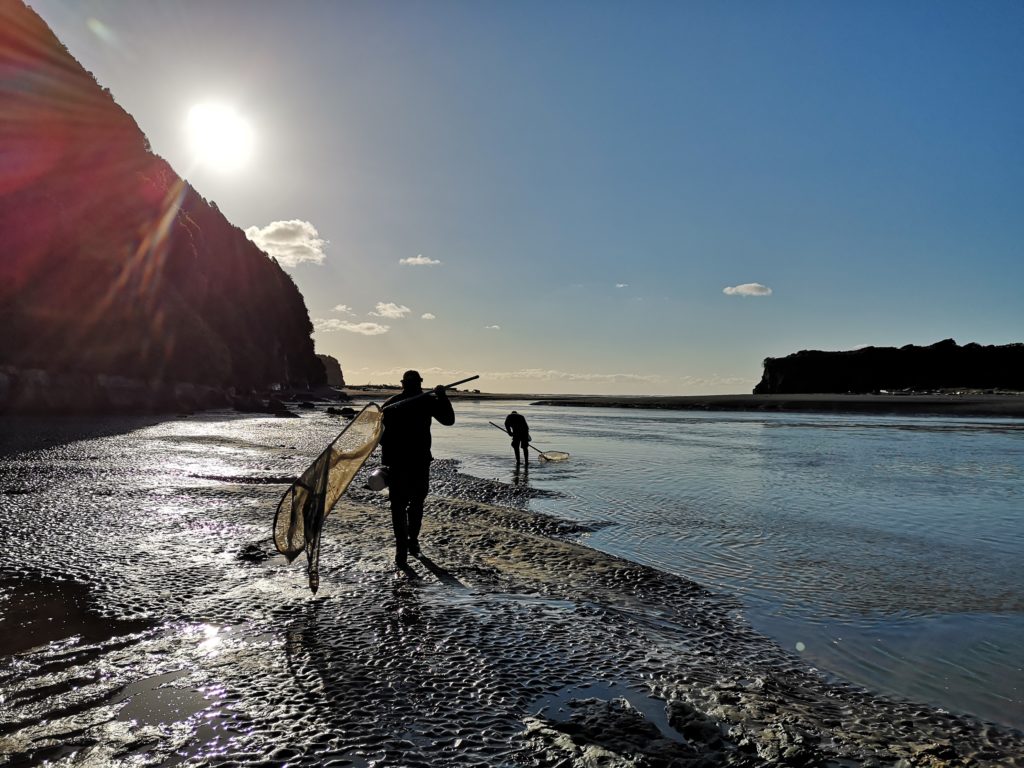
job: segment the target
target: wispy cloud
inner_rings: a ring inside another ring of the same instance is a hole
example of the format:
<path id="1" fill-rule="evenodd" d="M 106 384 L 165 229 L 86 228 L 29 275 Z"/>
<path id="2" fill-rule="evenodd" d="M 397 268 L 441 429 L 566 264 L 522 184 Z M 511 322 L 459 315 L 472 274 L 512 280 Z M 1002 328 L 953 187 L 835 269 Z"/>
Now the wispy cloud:
<path id="1" fill-rule="evenodd" d="M 384 318 L 397 319 L 403 318 L 408 315 L 411 311 L 409 307 L 391 302 L 377 302 L 375 310 L 369 313 L 370 315 Z"/>
<path id="2" fill-rule="evenodd" d="M 436 367 L 421 367 L 417 369 L 427 380 L 454 380 L 479 373 L 481 381 L 540 380 L 549 381 L 617 383 L 633 383 L 637 382 L 650 384 L 665 381 L 664 377 L 656 375 L 645 375 L 630 373 L 575 372 L 552 369 L 524 369 L 507 371 L 455 370 Z M 404 369 L 396 368 L 373 370 L 366 368 L 356 368 L 352 371 L 357 374 L 367 374 L 374 380 L 386 380 L 390 377 L 400 377 Z"/>
<path id="3" fill-rule="evenodd" d="M 353 309 L 349 306 L 344 304 L 339 304 L 334 307 L 332 311 L 342 314 L 349 315 L 354 315 L 355 313 Z"/>
<path id="4" fill-rule="evenodd" d="M 491 330 L 500 330 L 502 326 L 498 325 L 487 325 L 484 329 Z"/>
<path id="5" fill-rule="evenodd" d="M 709 389 L 720 389 L 725 386 L 735 387 L 739 391 L 748 391 L 754 382 L 751 377 L 735 376 L 722 376 L 714 374 L 708 376 L 682 376 L 677 379 L 687 390 L 696 390 L 705 391 Z"/>
<path id="6" fill-rule="evenodd" d="M 325 332 L 342 331 L 369 336 L 385 334 L 389 332 L 391 326 L 370 322 L 355 322 L 334 318 L 313 320 L 314 330 L 318 332 Z"/>
<path id="7" fill-rule="evenodd" d="M 595 382 L 641 382 L 652 383 L 660 380 L 660 376 L 628 373 L 573 372 L 554 369 L 522 369 L 513 371 L 498 371 L 486 373 L 486 377 L 500 380 L 517 379 L 515 380 L 525 379 L 551 381 Z"/>
<path id="8" fill-rule="evenodd" d="M 436 316 L 432 313 L 428 312 L 421 315 L 421 319 L 426 320 L 432 320 L 436 319 Z"/>
<path id="9" fill-rule="evenodd" d="M 768 296 L 772 294 L 772 289 L 759 283 L 747 283 L 734 286 L 728 286 L 723 289 L 723 293 L 727 295 L 752 296 Z"/>
<path id="10" fill-rule="evenodd" d="M 575 390 L 574 384 L 616 387 L 637 385 L 647 389 L 659 388 L 676 389 L 681 385 L 685 390 L 701 393 L 713 390 L 747 391 L 757 381 L 745 376 L 724 376 L 713 374 L 706 376 L 686 376 L 678 377 L 653 374 L 574 371 L 539 368 L 489 371 L 484 370 L 452 369 L 433 366 L 417 368 L 429 382 L 444 382 L 461 379 L 473 374 L 480 374 L 480 381 L 470 385 L 490 388 L 508 386 L 523 386 L 525 382 L 546 382 L 554 386 L 563 383 Z M 373 369 L 364 367 L 351 369 L 354 377 L 365 377 L 373 381 L 398 381 L 406 368 Z"/>
<path id="11" fill-rule="evenodd" d="M 432 259 L 421 254 L 414 257 L 400 259 L 399 263 L 402 265 L 415 266 L 434 266 L 443 264 L 440 260 Z"/>
<path id="12" fill-rule="evenodd" d="M 322 264 L 325 260 L 324 246 L 328 243 L 321 238 L 315 226 L 307 221 L 295 219 L 284 221 L 275 221 L 263 227 L 251 226 L 244 231 L 247 237 L 284 267 L 293 268 L 303 263 Z"/>
<path id="13" fill-rule="evenodd" d="M 620 289 L 628 287 L 630 285 L 627 283 L 616 283 L 615 286 L 618 289 Z"/>

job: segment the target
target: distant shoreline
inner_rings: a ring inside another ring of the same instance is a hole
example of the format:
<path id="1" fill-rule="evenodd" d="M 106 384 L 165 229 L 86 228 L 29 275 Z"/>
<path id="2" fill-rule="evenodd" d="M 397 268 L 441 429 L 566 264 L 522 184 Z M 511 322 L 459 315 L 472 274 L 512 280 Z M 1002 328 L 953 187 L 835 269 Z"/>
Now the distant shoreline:
<path id="1" fill-rule="evenodd" d="M 711 411 L 862 413 L 873 414 L 905 414 L 947 416 L 970 416 L 1024 418 L 1024 394 L 868 394 L 704 395 L 686 396 L 554 395 L 511 393 L 476 393 L 460 391 L 451 395 L 453 399 L 478 400 L 511 400 L 528 402 L 533 405 Z M 389 396 L 398 389 L 348 387 L 344 390 L 353 398 Z"/>
<path id="2" fill-rule="evenodd" d="M 822 412 L 883 414 L 892 413 L 949 416 L 976 416 L 1024 418 L 1024 395 L 941 395 L 796 394 L 788 395 L 641 396 L 635 397 L 603 396 L 564 396 L 536 401 L 537 405 L 607 407 L 683 410 L 781 412 Z"/>

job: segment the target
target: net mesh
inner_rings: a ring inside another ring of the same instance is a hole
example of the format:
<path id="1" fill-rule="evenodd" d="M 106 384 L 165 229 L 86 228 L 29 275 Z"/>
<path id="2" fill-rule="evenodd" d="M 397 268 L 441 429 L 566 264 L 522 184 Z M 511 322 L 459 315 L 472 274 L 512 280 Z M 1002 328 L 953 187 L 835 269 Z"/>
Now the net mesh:
<path id="1" fill-rule="evenodd" d="M 558 451 L 545 451 L 540 453 L 540 459 L 544 461 L 550 461 L 554 462 L 559 461 L 567 461 L 570 457 L 569 453 Z"/>
<path id="2" fill-rule="evenodd" d="M 307 557 L 307 570 L 310 588 L 315 594 L 319 584 L 318 568 L 320 535 L 326 518 L 379 441 L 382 429 L 381 410 L 377 404 L 371 403 L 362 409 L 284 494 L 276 510 L 273 526 L 273 535 L 276 549 L 292 561 L 305 550 Z"/>

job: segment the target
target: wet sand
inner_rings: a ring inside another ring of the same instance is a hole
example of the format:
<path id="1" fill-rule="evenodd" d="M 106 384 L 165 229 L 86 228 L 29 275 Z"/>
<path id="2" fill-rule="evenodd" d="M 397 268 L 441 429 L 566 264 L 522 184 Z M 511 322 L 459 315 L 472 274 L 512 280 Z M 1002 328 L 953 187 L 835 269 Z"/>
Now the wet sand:
<path id="1" fill-rule="evenodd" d="M 62 758 L 69 765 L 159 765 L 178 764 L 480 766 L 1024 765 L 1024 734 L 910 703 L 888 700 L 822 676 L 745 625 L 738 601 L 689 582 L 572 543 L 579 526 L 521 510 L 531 490 L 461 476 L 451 461 L 437 463 L 422 539 L 424 556 L 396 574 L 385 496 L 355 486 L 331 516 L 324 531 L 319 595 L 309 595 L 302 560 L 290 565 L 271 551 L 268 511 L 259 508 L 240 522 L 237 514 L 161 517 L 146 531 L 128 531 L 114 568 L 90 585 L 91 601 L 79 584 L 54 581 L 29 568 L 2 592 L 25 610 L 27 590 L 46 595 L 45 610 L 60 620 L 62 594 L 70 626 L 40 637 L 47 644 L 0 658 L 0 757 L 21 765 Z"/>

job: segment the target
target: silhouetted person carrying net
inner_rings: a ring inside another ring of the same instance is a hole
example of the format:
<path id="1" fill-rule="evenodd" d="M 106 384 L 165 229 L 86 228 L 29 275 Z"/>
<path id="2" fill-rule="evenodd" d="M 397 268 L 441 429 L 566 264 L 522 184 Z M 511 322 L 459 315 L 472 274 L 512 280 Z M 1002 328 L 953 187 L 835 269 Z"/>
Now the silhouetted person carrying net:
<path id="1" fill-rule="evenodd" d="M 416 370 L 409 370 L 404 373 L 402 380 L 403 391 L 387 400 L 383 407 L 383 433 L 380 440 L 382 451 L 382 464 L 387 467 L 387 478 L 396 548 L 395 562 L 398 568 L 406 567 L 408 554 L 420 555 L 419 535 L 422 522 L 424 502 L 429 490 L 429 470 L 432 459 L 430 426 L 433 419 L 446 426 L 452 425 L 455 419 L 453 408 L 443 385 L 436 386 L 432 392 L 424 393 L 421 386 L 422 378 Z"/>
<path id="2" fill-rule="evenodd" d="M 511 444 L 515 454 L 516 460 L 516 464 L 520 464 L 520 448 L 522 449 L 523 461 L 529 464 L 528 446 L 531 439 L 527 421 L 524 416 L 513 410 L 505 419 L 504 424 L 506 431 L 512 438 Z"/>

